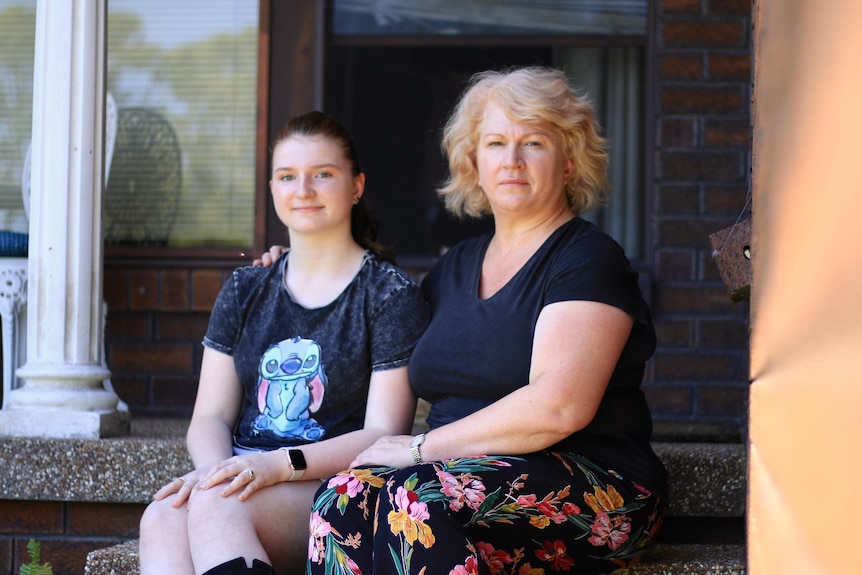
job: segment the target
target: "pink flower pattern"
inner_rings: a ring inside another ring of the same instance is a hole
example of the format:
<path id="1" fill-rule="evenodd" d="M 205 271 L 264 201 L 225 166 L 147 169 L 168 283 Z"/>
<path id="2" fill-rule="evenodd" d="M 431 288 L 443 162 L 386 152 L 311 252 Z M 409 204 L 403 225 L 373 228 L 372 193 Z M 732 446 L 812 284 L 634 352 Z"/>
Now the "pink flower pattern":
<path id="1" fill-rule="evenodd" d="M 657 537 L 664 514 L 664 503 L 639 484 L 619 489 L 625 482 L 619 474 L 602 472 L 587 462 L 570 460 L 573 477 L 579 469 L 589 482 L 575 481 L 549 493 L 525 492 L 531 484 L 529 473 L 514 474 L 490 488 L 483 478 L 496 467 L 511 467 L 499 458 L 465 458 L 432 464 L 436 481 L 429 475 L 414 475 L 402 484 L 386 478 L 396 471 L 388 468 L 350 470 L 329 480 L 323 496 L 318 495 L 318 501 L 336 505 L 349 504 L 348 511 L 361 502 L 373 502 L 384 483 L 391 498 L 391 507 L 386 517 L 387 530 L 400 541 L 388 551 L 399 560 L 398 572 L 407 574 L 441 572 L 451 575 L 478 575 L 483 563 L 490 575 L 539 575 L 595 568 L 595 560 L 604 561 L 608 572 L 627 567 L 637 562 L 642 552 Z M 512 548 L 501 547 L 502 540 L 475 540 L 467 545 L 467 554 L 462 564 L 450 565 L 426 563 L 428 555 L 420 554 L 420 548 L 433 553 L 437 544 L 452 545 L 452 540 L 436 541 L 435 529 L 438 505 L 442 505 L 478 534 L 495 524 L 515 525 L 525 533 Z M 328 515 L 314 511 L 310 524 L 309 561 L 313 573 L 336 573 L 340 575 L 358 575 L 361 569 L 351 558 L 352 550 L 361 548 L 359 533 L 338 533 L 337 515 L 333 516 L 334 527 L 327 522 Z M 590 544 L 596 551 L 585 552 L 584 544 Z M 337 567 L 333 570 L 327 566 L 327 560 Z"/>

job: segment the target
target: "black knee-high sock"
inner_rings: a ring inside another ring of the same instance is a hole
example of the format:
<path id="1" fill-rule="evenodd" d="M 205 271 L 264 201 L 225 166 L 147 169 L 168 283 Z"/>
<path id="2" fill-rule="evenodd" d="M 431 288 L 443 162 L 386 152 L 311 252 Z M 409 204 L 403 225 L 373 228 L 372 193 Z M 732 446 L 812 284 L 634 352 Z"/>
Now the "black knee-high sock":
<path id="1" fill-rule="evenodd" d="M 255 558 L 252 563 L 252 567 L 248 567 L 245 558 L 241 557 L 236 558 L 214 567 L 202 575 L 276 575 L 271 566 Z"/>

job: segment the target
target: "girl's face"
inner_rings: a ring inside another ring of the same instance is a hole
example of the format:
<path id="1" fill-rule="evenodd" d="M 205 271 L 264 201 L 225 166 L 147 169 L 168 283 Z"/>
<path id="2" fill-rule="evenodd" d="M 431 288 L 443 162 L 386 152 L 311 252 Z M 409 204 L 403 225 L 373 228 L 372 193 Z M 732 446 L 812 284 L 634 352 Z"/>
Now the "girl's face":
<path id="1" fill-rule="evenodd" d="M 292 233 L 307 234 L 317 234 L 331 232 L 346 227 L 349 234 L 351 212 L 355 198 L 360 197 L 364 189 L 364 173 L 354 176 L 340 142 L 323 136 L 292 136 L 277 144 L 273 152 L 272 175 L 270 186 L 276 211 L 280 219 Z"/>
<path id="2" fill-rule="evenodd" d="M 479 127 L 480 132 L 477 153 L 477 167 L 480 185 L 487 197 L 495 214 L 505 212 L 527 216 L 534 213 L 541 214 L 547 211 L 558 210 L 562 204 L 567 204 L 565 185 L 572 172 L 572 162 L 564 155 L 562 145 L 555 133 L 538 125 L 514 121 L 508 118 L 503 109 L 495 104 L 490 104 Z"/>

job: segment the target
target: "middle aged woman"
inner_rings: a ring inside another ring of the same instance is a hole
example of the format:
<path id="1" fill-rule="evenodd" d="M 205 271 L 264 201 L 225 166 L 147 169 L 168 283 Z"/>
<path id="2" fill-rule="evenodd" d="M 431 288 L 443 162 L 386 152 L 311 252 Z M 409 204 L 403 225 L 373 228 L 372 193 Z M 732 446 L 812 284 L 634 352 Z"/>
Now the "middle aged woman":
<path id="1" fill-rule="evenodd" d="M 666 471 L 650 447 L 651 417 L 640 387 L 646 363 L 656 348 L 654 329 L 631 266 L 617 243 L 578 216 L 598 203 L 606 186 L 607 155 L 590 104 L 576 94 L 561 71 L 534 67 L 475 75 L 446 125 L 443 146 L 449 158 L 450 178 L 440 192 L 454 215 L 494 215 L 495 232 L 459 244 L 444 255 L 422 284 L 433 315 L 410 360 L 408 377 L 416 394 L 430 402 L 429 432 L 415 436 L 385 436 L 359 454 L 348 469 L 329 479 L 317 492 L 311 518 L 308 567 L 311 574 L 537 574 L 550 572 L 607 573 L 633 564 L 656 537 L 665 514 Z"/>
<path id="2" fill-rule="evenodd" d="M 411 358 L 408 371 L 413 392 L 430 402 L 429 432 L 415 436 L 384 436 L 358 455 L 351 466 L 322 485 L 315 498 L 310 528 L 309 569 L 311 573 L 415 574 L 422 573 L 606 573 L 634 563 L 658 534 L 665 510 L 666 472 L 650 446 L 652 419 L 640 387 L 646 363 L 655 349 L 655 333 L 637 278 L 618 243 L 578 216 L 599 201 L 606 186 L 607 154 L 590 104 L 576 93 L 560 70 L 533 67 L 475 75 L 447 123 L 442 144 L 449 158 L 450 179 L 440 191 L 452 213 L 477 216 L 490 211 L 496 224 L 493 233 L 462 242 L 444 255 L 422 284 L 433 315 Z"/>

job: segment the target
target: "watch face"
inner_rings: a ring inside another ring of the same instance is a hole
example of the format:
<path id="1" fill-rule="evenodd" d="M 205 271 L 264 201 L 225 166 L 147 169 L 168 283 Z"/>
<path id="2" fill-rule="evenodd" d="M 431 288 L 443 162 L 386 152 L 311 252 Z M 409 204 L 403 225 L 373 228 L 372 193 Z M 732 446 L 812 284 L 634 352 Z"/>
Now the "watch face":
<path id="1" fill-rule="evenodd" d="M 302 451 L 297 449 L 290 449 L 288 452 L 290 459 L 291 463 L 296 470 L 305 470 L 307 466 L 306 461 L 304 455 Z"/>

